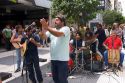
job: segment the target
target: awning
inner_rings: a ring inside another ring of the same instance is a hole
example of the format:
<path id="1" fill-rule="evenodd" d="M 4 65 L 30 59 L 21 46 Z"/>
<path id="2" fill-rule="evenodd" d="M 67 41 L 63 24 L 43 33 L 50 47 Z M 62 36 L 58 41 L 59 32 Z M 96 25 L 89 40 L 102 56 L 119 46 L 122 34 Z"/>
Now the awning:
<path id="1" fill-rule="evenodd" d="M 51 8 L 51 6 L 52 2 L 49 0 L 33 0 L 35 1 L 35 5 L 38 6 L 47 8 Z"/>

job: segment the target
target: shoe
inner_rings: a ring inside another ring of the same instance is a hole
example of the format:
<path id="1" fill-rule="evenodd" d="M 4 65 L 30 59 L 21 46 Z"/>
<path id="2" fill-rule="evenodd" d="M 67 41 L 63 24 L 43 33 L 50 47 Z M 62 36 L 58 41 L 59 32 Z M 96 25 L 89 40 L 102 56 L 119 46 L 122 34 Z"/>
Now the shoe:
<path id="1" fill-rule="evenodd" d="M 46 59 L 39 58 L 39 62 L 46 62 L 48 60 Z"/>
<path id="2" fill-rule="evenodd" d="M 17 68 L 15 72 L 16 73 L 20 71 L 20 68 Z"/>
<path id="3" fill-rule="evenodd" d="M 43 83 L 43 81 L 39 82 L 37 83 Z"/>
<path id="4" fill-rule="evenodd" d="M 123 67 L 122 66 L 118 66 L 118 70 L 121 71 L 123 71 Z"/>
<path id="5" fill-rule="evenodd" d="M 104 70 L 107 70 L 108 68 L 108 66 L 104 66 Z"/>

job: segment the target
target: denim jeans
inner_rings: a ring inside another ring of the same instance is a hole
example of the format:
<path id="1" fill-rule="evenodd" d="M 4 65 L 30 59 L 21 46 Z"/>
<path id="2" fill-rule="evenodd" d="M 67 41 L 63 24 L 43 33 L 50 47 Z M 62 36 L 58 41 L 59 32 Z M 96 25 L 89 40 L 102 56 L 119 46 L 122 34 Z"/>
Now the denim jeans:
<path id="1" fill-rule="evenodd" d="M 16 58 L 17 64 L 17 68 L 20 68 L 21 62 L 21 51 L 18 47 L 18 49 L 16 49 Z"/>
<path id="2" fill-rule="evenodd" d="M 51 65 L 52 69 L 51 67 L 52 71 L 52 72 L 54 83 L 68 83 L 67 76 L 68 78 L 68 61 L 63 61 L 51 60 Z"/>
<path id="3" fill-rule="evenodd" d="M 104 53 L 104 57 L 103 55 L 104 58 L 104 60 L 106 67 L 108 64 L 108 52 L 107 49 Z M 120 52 L 120 61 L 119 65 L 122 65 L 123 63 L 124 57 L 124 53 L 122 52 Z"/>

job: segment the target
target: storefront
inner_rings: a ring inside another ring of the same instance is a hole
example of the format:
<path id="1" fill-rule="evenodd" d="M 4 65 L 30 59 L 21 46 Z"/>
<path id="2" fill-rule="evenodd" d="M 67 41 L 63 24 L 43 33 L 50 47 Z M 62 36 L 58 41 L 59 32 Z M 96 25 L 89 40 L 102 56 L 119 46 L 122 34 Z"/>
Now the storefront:
<path id="1" fill-rule="evenodd" d="M 46 0 L 41 0 L 40 1 L 38 0 L 0 0 L 0 20 L 1 18 L 0 25 L 0 42 L 2 37 L 1 32 L 3 28 L 4 28 L 6 24 L 11 24 L 9 25 L 13 26 L 17 24 L 20 24 L 27 25 L 31 23 L 31 22 L 35 20 L 39 20 L 39 19 L 44 17 L 44 18 L 48 19 L 49 17 L 50 1 Z M 45 2 L 43 4 L 43 1 Z M 1 47 L 1 42 L 0 45 Z M 42 1 L 42 4 L 41 2 L 41 1 Z"/>

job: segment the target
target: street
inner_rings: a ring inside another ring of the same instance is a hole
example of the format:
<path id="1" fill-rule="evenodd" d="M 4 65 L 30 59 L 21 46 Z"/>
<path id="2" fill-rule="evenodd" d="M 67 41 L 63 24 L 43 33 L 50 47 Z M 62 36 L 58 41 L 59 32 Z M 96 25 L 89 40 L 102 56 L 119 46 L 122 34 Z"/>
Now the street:
<path id="1" fill-rule="evenodd" d="M 108 82 L 115 83 L 125 83 L 125 62 L 124 60 L 124 65 L 123 70 L 124 68 L 123 72 L 118 71 L 117 74 L 117 75 L 112 72 L 105 72 L 107 71 L 101 72 L 96 72 L 92 73 L 88 71 L 83 70 L 83 72 L 73 74 L 72 77 L 70 75 L 68 79 L 69 83 L 110 83 Z M 14 72 L 16 68 L 16 60 L 15 51 L 11 51 L 7 52 L 4 52 L 0 53 L 0 72 L 7 72 L 12 73 L 12 77 L 2 82 L 5 83 L 25 83 L 26 79 L 25 74 L 24 77 L 21 77 L 21 72 L 15 73 Z M 40 62 L 40 65 L 44 80 L 44 82 L 42 83 L 53 83 L 52 77 L 47 75 L 47 73 L 51 73 L 50 60 L 50 55 L 49 48 L 39 48 L 39 56 L 40 58 L 44 58 L 47 59 L 47 62 Z"/>

